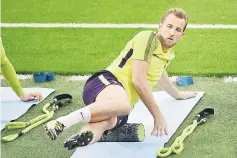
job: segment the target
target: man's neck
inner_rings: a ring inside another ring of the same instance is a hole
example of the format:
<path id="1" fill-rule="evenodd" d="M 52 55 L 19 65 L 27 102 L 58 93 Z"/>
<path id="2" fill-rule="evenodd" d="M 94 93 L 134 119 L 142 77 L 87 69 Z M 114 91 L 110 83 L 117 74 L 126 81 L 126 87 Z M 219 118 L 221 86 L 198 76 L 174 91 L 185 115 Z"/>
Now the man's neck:
<path id="1" fill-rule="evenodd" d="M 169 49 L 170 48 L 165 47 L 161 42 L 162 49 L 165 54 Z"/>
<path id="2" fill-rule="evenodd" d="M 162 47 L 162 50 L 165 54 L 169 49 L 169 48 L 164 46 L 163 42 L 160 36 L 157 34 L 158 40 L 159 40 Z"/>

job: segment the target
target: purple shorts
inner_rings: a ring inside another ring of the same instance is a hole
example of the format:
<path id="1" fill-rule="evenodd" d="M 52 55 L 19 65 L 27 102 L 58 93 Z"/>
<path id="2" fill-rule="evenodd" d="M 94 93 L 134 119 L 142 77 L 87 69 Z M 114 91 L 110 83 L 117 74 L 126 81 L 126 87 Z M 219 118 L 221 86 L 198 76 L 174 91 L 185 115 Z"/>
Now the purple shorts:
<path id="1" fill-rule="evenodd" d="M 122 87 L 124 87 L 123 86 L 114 75 L 110 72 L 106 70 L 102 70 L 102 71 L 97 72 L 93 75 L 87 80 L 83 90 L 83 100 L 86 106 L 87 105 L 88 105 L 95 102 L 97 96 L 106 86 L 111 84 L 118 85 Z M 124 116 L 117 116 L 117 123 L 115 127 L 113 128 L 119 127 L 127 123 L 128 117 L 128 115 Z"/>

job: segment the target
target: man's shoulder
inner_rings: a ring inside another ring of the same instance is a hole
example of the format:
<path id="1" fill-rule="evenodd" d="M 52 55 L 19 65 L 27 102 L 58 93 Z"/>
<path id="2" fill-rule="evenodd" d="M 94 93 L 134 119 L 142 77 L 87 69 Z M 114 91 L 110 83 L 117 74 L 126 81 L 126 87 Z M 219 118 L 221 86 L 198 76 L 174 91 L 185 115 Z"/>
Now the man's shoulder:
<path id="1" fill-rule="evenodd" d="M 174 50 L 171 48 L 170 47 L 169 52 L 172 54 L 174 54 Z"/>
<path id="2" fill-rule="evenodd" d="M 135 39 L 136 40 L 145 40 L 150 38 L 150 36 L 155 37 L 156 33 L 151 30 L 147 30 L 143 31 L 140 31 L 140 32 L 136 34 Z"/>
<path id="3" fill-rule="evenodd" d="M 137 36 L 138 35 L 146 35 L 150 36 L 152 34 L 156 35 L 155 34 L 155 32 L 151 30 L 145 30 L 138 32 Z"/>

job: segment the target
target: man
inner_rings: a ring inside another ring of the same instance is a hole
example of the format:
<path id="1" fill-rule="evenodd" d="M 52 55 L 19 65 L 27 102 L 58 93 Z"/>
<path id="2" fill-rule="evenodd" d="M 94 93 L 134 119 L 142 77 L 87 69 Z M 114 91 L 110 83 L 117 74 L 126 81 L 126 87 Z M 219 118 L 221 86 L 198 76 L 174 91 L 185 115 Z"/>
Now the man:
<path id="1" fill-rule="evenodd" d="M 196 94 L 192 92 L 181 92 L 176 89 L 169 80 L 168 76 L 165 70 L 175 56 L 171 48 L 183 37 L 187 24 L 187 14 L 181 9 L 174 8 L 167 11 L 161 21 L 158 28 L 158 32 L 146 31 L 139 32 L 133 39 L 129 41 L 121 53 L 112 63 L 107 69 L 96 73 L 87 80 L 83 92 L 83 100 L 87 106 L 80 109 L 65 116 L 61 117 L 46 124 L 45 127 L 47 133 L 50 139 L 55 139 L 64 130 L 75 124 L 85 122 L 89 122 L 89 124 L 84 126 L 79 133 L 76 140 L 67 140 L 64 145 L 67 149 L 71 141 L 76 141 L 78 146 L 82 146 L 93 143 L 99 140 L 105 131 L 111 129 L 119 127 L 126 123 L 129 114 L 138 100 L 141 99 L 150 112 L 154 119 L 154 128 L 151 134 L 158 136 L 168 135 L 167 125 L 165 119 L 152 95 L 152 88 L 158 81 L 161 88 L 170 94 L 174 99 L 186 99 L 194 97 Z"/>
<path id="2" fill-rule="evenodd" d="M 1 66 L 1 72 L 3 76 L 14 91 L 21 100 L 23 101 L 38 100 L 38 101 L 42 100 L 42 94 L 38 92 L 30 93 L 28 93 L 24 92 L 20 84 L 18 79 L 14 68 L 8 59 L 5 54 L 5 51 L 3 46 L 1 36 L 0 38 L 0 46 Z"/>

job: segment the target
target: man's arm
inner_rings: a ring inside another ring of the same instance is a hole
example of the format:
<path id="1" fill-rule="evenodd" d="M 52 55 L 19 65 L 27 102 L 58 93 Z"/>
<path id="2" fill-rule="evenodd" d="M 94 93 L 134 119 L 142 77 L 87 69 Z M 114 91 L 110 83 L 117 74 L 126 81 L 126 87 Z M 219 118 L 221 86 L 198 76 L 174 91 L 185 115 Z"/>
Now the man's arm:
<path id="1" fill-rule="evenodd" d="M 158 133 L 159 131 L 161 136 L 162 135 L 165 133 L 168 134 L 167 129 L 167 125 L 163 116 L 156 102 L 153 97 L 151 87 L 150 87 L 146 77 L 147 73 L 149 69 L 149 63 L 145 61 L 139 60 L 133 60 L 132 63 L 132 81 L 135 88 L 140 98 L 146 106 L 152 115 L 154 119 L 154 128 L 152 132 L 153 135 L 158 135 L 157 131 Z"/>
<path id="2" fill-rule="evenodd" d="M 132 76 L 132 81 L 135 88 L 140 98 L 147 107 L 153 116 L 154 117 L 156 117 L 160 112 L 159 108 L 156 103 L 154 99 L 152 94 L 152 90 L 149 85 L 146 76 L 149 69 L 149 63 L 144 61 L 137 60 L 133 60 L 132 67 L 133 67 Z"/>
<path id="3" fill-rule="evenodd" d="M 27 101 L 35 99 L 40 100 L 42 100 L 42 94 L 38 92 L 30 93 L 24 93 L 24 92 L 17 77 L 16 72 L 14 68 L 11 63 L 6 56 L 4 48 L 2 44 L 2 41 L 0 37 L 0 48 L 1 66 L 1 72 L 4 78 L 8 83 L 14 91 L 22 101 Z"/>
<path id="4" fill-rule="evenodd" d="M 161 88 L 166 91 L 169 95 L 178 100 L 187 99 L 195 97 L 197 93 L 191 92 L 186 92 L 180 91 L 173 85 L 169 79 L 167 72 L 165 71 L 162 75 L 159 81 L 158 82 L 160 86 L 160 88 Z"/>
<path id="5" fill-rule="evenodd" d="M 169 95 L 176 99 L 181 99 L 181 95 L 179 90 L 173 85 L 169 79 L 167 72 L 165 71 L 162 75 L 159 81 L 158 81 L 160 88 L 161 88 L 166 91 Z"/>
<path id="6" fill-rule="evenodd" d="M 5 79 L 15 92 L 18 96 L 21 96 L 23 94 L 23 90 L 20 84 L 18 79 L 14 68 L 8 59 L 5 54 L 5 51 L 1 43 L 1 49 L 0 47 L 1 55 L 1 70 L 2 74 Z"/>

